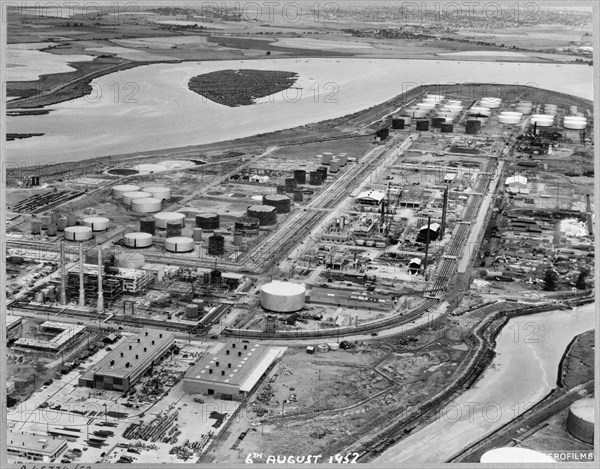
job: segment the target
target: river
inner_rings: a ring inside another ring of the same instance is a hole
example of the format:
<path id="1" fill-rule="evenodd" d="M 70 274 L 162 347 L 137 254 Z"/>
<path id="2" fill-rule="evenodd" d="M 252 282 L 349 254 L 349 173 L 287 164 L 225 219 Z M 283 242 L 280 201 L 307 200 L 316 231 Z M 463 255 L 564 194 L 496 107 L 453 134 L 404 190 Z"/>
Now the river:
<path id="1" fill-rule="evenodd" d="M 456 83 L 475 82 L 531 85 L 593 99 L 593 66 L 522 63 L 367 59 L 353 58 L 333 59 L 311 58 L 240 61 L 187 62 L 179 64 L 153 64 L 111 74 L 94 79 L 92 95 L 46 107 L 53 111 L 46 115 L 10 117 L 6 120 L 9 133 L 41 133 L 45 135 L 7 142 L 7 158 L 9 162 L 32 164 L 83 160 L 95 157 L 216 142 L 300 126 L 353 113 L 390 99 L 414 86 L 426 83 Z M 259 104 L 232 108 L 209 101 L 187 89 L 187 83 L 192 76 L 222 69 L 239 68 L 293 71 L 300 76 L 295 88 L 261 99 Z M 499 91 L 491 84 L 489 94 L 496 97 Z"/>
<path id="2" fill-rule="evenodd" d="M 589 304 L 575 310 L 561 311 L 552 311 L 535 315 L 518 317 L 509 321 L 498 338 L 496 350 L 497 354 L 492 364 L 484 373 L 475 386 L 444 407 L 434 422 L 391 447 L 373 462 L 379 463 L 406 463 L 415 464 L 444 462 L 465 447 L 475 442 L 487 433 L 503 425 L 543 398 L 555 387 L 559 364 L 567 346 L 575 336 L 595 327 L 595 304 Z"/>

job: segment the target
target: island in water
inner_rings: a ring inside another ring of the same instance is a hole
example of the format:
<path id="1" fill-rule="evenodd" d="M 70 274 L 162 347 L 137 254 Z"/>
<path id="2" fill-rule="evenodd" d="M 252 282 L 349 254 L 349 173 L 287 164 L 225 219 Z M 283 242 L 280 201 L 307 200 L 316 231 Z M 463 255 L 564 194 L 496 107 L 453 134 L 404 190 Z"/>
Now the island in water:
<path id="1" fill-rule="evenodd" d="M 243 69 L 234 70 L 228 69 L 195 76 L 188 83 L 189 89 L 214 102 L 232 107 L 254 104 L 256 99 L 274 94 L 292 87 L 298 77 L 295 72 Z"/>

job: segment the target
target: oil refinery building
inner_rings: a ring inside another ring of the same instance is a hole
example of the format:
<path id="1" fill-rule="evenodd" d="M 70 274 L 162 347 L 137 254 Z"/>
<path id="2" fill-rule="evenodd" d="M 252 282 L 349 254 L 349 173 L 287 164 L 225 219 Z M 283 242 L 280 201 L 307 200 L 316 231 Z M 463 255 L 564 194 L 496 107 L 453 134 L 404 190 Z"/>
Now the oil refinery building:
<path id="1" fill-rule="evenodd" d="M 24 355 L 28 355 L 54 359 L 71 350 L 79 344 L 85 337 L 85 326 L 51 321 L 46 321 L 40 325 L 38 332 L 34 338 L 21 338 L 16 341 L 11 349 L 15 354 Z"/>
<path id="2" fill-rule="evenodd" d="M 242 400 L 247 396 L 285 350 L 285 347 L 267 347 L 259 344 L 254 345 L 243 343 L 232 343 L 227 345 L 215 354 L 206 354 L 185 375 L 183 381 L 183 391 L 189 394 L 201 394 L 212 395 L 224 399 Z"/>
<path id="3" fill-rule="evenodd" d="M 111 352 L 95 365 L 89 368 L 87 372 L 79 379 L 79 386 L 83 386 L 105 390 L 127 392 L 135 383 L 152 365 L 156 363 L 168 352 L 175 342 L 173 333 L 162 332 L 155 330 L 146 330 L 135 336 L 129 337 L 117 346 Z"/>

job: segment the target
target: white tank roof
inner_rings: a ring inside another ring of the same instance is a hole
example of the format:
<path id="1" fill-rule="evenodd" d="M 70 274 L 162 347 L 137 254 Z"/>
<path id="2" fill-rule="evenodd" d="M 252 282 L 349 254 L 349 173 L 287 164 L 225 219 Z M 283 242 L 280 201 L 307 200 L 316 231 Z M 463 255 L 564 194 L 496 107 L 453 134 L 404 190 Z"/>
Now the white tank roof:
<path id="1" fill-rule="evenodd" d="M 154 215 L 155 220 L 180 220 L 185 218 L 185 214 L 184 213 L 176 212 L 159 212 Z"/>
<path id="2" fill-rule="evenodd" d="M 551 456 L 530 449 L 515 447 L 504 447 L 502 448 L 496 448 L 485 453 L 481 456 L 480 461 L 482 463 L 557 463 Z"/>
<path id="3" fill-rule="evenodd" d="M 83 219 L 83 223 L 86 224 L 104 223 L 108 223 L 110 222 L 109 218 L 97 216 L 93 217 L 87 217 Z"/>
<path id="4" fill-rule="evenodd" d="M 277 295 L 296 295 L 301 293 L 305 293 L 306 289 L 304 285 L 302 285 L 290 282 L 277 281 L 273 281 L 273 282 L 263 285 L 261 289 L 266 293 Z"/>
<path id="5" fill-rule="evenodd" d="M 134 232 L 126 234 L 125 234 L 124 238 L 133 239 L 152 239 L 153 235 L 149 233 L 141 232 Z"/>
<path id="6" fill-rule="evenodd" d="M 593 398 L 585 398 L 576 401 L 572 403 L 569 410 L 574 415 L 586 421 L 594 423 L 595 419 L 594 400 Z"/>

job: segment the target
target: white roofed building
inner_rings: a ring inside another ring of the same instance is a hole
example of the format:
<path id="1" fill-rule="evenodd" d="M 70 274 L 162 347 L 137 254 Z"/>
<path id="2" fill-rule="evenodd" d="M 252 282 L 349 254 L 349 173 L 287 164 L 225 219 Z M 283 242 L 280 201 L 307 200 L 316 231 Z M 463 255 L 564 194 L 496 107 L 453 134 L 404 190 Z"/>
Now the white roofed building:
<path id="1" fill-rule="evenodd" d="M 369 190 L 360 193 L 356 198 L 356 202 L 363 204 L 380 205 L 386 196 L 383 192 L 375 190 Z"/>
<path id="2" fill-rule="evenodd" d="M 523 193 L 528 193 L 527 188 L 527 178 L 523 176 L 519 175 L 514 175 L 506 179 L 505 184 L 509 193 L 521 193 L 521 191 L 527 191 Z"/>

